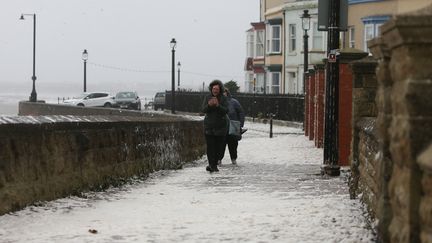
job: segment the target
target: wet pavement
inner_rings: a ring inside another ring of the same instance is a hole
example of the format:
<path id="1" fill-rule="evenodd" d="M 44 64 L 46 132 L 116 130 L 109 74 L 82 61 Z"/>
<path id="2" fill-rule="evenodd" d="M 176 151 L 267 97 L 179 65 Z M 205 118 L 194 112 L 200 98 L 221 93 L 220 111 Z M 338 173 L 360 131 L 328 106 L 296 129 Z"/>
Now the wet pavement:
<path id="1" fill-rule="evenodd" d="M 275 137 L 270 139 L 268 135 L 268 125 L 247 123 L 248 131 L 240 142 L 238 164 L 232 166 L 227 150 L 219 173 L 209 173 L 205 171 L 206 159 L 202 158 L 181 170 L 173 171 L 162 171 L 154 173 L 145 181 L 136 181 L 118 188 L 111 188 L 104 192 L 87 193 L 84 197 L 71 197 L 30 207 L 15 213 L 6 215 L 0 217 L 0 242 L 371 242 L 374 234 L 368 229 L 362 206 L 358 200 L 350 200 L 347 185 L 347 172 L 336 178 L 323 177 L 319 174 L 323 150 L 314 148 L 312 143 L 298 129 L 279 126 L 274 127 Z"/>

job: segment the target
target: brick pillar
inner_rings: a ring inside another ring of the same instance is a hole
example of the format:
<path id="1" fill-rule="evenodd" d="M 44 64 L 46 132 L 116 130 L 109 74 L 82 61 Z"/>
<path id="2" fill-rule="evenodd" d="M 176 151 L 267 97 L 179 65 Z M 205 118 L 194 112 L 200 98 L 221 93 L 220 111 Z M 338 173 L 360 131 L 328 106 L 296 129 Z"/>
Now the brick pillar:
<path id="1" fill-rule="evenodd" d="M 391 92 L 392 115 L 391 124 L 388 132 L 390 137 L 389 146 L 394 165 L 389 187 L 390 198 L 393 212 L 393 216 L 389 229 L 391 242 L 432 242 L 430 229 L 431 223 L 432 206 L 426 192 L 430 191 L 430 183 L 422 186 L 422 178 L 425 169 L 420 167 L 416 159 L 430 144 L 432 136 L 432 48 L 432 4 L 427 8 L 412 14 L 398 15 L 382 26 L 382 37 L 391 52 L 391 58 L 389 66 L 393 84 Z"/>
<path id="2" fill-rule="evenodd" d="M 309 124 L 308 128 L 309 134 L 309 140 L 313 140 L 315 138 L 314 137 L 315 115 L 314 117 L 315 109 L 314 110 L 315 105 L 315 70 L 309 68 L 308 73 L 308 100 L 309 98 L 308 105 L 308 118 Z"/>
<path id="3" fill-rule="evenodd" d="M 378 84 L 376 98 L 377 116 L 376 123 L 378 134 L 377 136 L 379 149 L 377 159 L 378 169 L 377 173 L 378 197 L 378 203 L 376 213 L 376 217 L 378 220 L 378 224 L 377 228 L 378 232 L 378 237 L 381 242 L 389 242 L 390 238 L 388 229 L 392 218 L 392 211 L 390 202 L 389 187 L 389 183 L 393 167 L 389 147 L 389 137 L 388 128 L 390 127 L 392 115 L 391 102 L 390 98 L 393 81 L 392 80 L 389 67 L 390 59 L 391 57 L 387 45 L 386 46 L 381 38 L 376 38 L 368 42 L 368 46 L 372 53 L 374 58 L 379 62 L 376 70 L 377 84 Z"/>
<path id="4" fill-rule="evenodd" d="M 308 137 L 309 135 L 309 97 L 310 94 L 309 89 L 308 76 L 309 75 L 305 74 L 304 79 L 305 86 L 304 103 L 305 103 L 304 110 L 304 128 L 305 136 Z"/>
<path id="5" fill-rule="evenodd" d="M 314 66 L 315 70 L 315 97 L 314 118 L 315 122 L 314 131 L 314 141 L 316 148 L 322 148 L 323 146 L 324 114 L 324 103 L 325 81 L 325 77 L 324 64 L 317 64 Z"/>
<path id="6" fill-rule="evenodd" d="M 338 134 L 339 144 L 339 166 L 346 166 L 350 164 L 349 161 L 350 149 L 352 134 L 352 111 L 353 81 L 353 76 L 349 63 L 355 60 L 363 58 L 368 54 L 359 50 L 351 49 L 341 50 L 340 58 L 339 77 L 339 121 Z"/>

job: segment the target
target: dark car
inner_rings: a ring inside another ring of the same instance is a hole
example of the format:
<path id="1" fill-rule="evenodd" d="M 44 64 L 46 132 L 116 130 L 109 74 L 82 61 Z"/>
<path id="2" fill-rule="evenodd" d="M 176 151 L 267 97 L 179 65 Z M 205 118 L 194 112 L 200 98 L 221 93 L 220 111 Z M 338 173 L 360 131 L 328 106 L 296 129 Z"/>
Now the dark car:
<path id="1" fill-rule="evenodd" d="M 128 109 L 141 110 L 141 102 L 137 92 L 127 91 L 123 91 L 125 92 L 118 92 L 115 97 L 115 107 L 118 107 L 124 109 Z"/>
<path id="2" fill-rule="evenodd" d="M 154 104 L 154 110 L 162 109 L 162 111 L 165 107 L 165 92 L 157 92 L 155 96 L 153 106 Z"/>

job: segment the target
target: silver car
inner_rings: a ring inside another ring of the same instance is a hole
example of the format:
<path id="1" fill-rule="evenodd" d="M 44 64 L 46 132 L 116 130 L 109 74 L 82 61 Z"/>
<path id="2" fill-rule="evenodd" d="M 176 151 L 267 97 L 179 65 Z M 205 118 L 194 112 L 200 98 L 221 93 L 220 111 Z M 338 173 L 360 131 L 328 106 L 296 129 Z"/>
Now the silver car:
<path id="1" fill-rule="evenodd" d="M 66 100 L 62 103 L 66 105 L 67 105 L 91 107 L 111 107 L 115 104 L 114 97 L 107 92 L 92 92 L 88 93 L 83 93 L 80 95 L 71 99 Z"/>

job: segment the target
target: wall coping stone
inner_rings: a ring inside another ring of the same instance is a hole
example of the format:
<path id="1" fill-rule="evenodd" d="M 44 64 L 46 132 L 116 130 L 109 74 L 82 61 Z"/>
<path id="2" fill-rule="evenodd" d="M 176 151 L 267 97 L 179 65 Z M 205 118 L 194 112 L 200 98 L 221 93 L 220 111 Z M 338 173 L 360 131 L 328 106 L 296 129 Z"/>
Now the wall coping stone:
<path id="1" fill-rule="evenodd" d="M 341 49 L 340 54 L 340 58 L 339 56 L 340 63 L 347 63 L 364 58 L 364 57 L 368 56 L 368 53 L 354 48 L 343 48 L 345 49 Z"/>
<path id="2" fill-rule="evenodd" d="M 427 7 L 423 9 L 417 11 L 411 12 L 404 14 L 397 15 L 387 22 L 382 25 L 381 28 L 382 35 L 390 50 L 394 49 L 402 45 L 408 45 L 417 46 L 427 44 L 432 44 L 432 4 Z"/>

